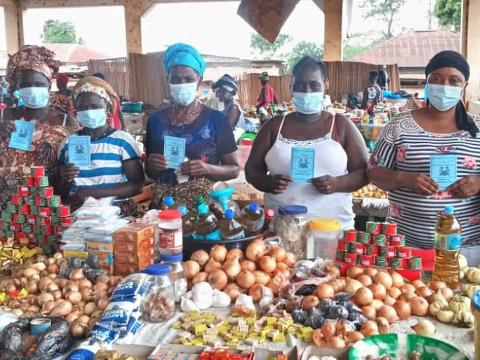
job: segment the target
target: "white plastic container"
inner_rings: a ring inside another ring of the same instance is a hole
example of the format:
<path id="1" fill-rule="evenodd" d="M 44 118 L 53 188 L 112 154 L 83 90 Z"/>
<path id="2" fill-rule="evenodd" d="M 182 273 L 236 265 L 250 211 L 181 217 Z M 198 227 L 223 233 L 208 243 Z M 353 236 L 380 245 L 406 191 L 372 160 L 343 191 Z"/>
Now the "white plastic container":
<path id="1" fill-rule="evenodd" d="M 336 257 L 336 252 L 338 244 L 338 241 L 342 234 L 341 222 L 339 220 L 332 218 L 315 218 L 310 221 L 309 228 L 307 235 L 307 251 L 306 258 L 308 259 L 321 258 L 334 260 Z"/>

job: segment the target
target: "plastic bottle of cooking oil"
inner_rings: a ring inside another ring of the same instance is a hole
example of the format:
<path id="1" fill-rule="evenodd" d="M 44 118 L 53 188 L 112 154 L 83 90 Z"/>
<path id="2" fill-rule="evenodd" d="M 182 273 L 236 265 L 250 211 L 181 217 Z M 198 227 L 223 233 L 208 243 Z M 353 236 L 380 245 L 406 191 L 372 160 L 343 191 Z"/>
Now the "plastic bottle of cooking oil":
<path id="1" fill-rule="evenodd" d="M 461 230 L 461 226 L 454 214 L 455 210 L 453 206 L 446 206 L 443 212 L 439 214 L 435 228 L 435 250 L 436 254 L 435 265 L 433 275 L 433 280 L 444 281 L 451 287 L 456 288 L 460 281 L 460 271 L 458 258 L 462 242 Z"/>

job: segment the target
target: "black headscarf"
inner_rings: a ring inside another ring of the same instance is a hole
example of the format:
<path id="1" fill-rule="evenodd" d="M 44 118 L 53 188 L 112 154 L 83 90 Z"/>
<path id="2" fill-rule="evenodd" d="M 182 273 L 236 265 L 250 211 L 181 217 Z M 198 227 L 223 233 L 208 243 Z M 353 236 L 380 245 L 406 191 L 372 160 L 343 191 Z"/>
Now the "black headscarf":
<path id="1" fill-rule="evenodd" d="M 456 51 L 446 50 L 438 53 L 433 57 L 427 65 L 425 71 L 427 79 L 430 73 L 439 68 L 446 67 L 454 68 L 461 72 L 464 76 L 466 81 L 468 81 L 470 74 L 470 68 L 468 63 L 464 56 Z M 456 106 L 455 112 L 457 127 L 461 130 L 465 130 L 469 132 L 474 139 L 479 130 L 471 116 L 469 116 L 465 107 L 461 100 Z"/>

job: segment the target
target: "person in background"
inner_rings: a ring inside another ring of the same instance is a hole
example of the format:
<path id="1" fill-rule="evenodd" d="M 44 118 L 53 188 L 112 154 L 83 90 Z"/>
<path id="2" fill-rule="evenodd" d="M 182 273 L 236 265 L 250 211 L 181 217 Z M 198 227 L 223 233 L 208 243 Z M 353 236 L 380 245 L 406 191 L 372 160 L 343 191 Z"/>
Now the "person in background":
<path id="1" fill-rule="evenodd" d="M 463 245 L 478 242 L 480 230 L 480 139 L 478 135 L 480 123 L 478 116 L 474 118 L 466 112 L 462 99 L 470 73 L 469 65 L 462 55 L 454 51 L 442 51 L 434 56 L 427 65 L 425 71 L 426 79 L 427 103 L 426 107 L 400 114 L 386 126 L 378 140 L 369 164 L 369 180 L 389 193 L 390 206 L 388 220 L 398 224 L 398 231 L 406 236 L 408 246 L 420 248 L 432 248 L 434 244 L 434 231 L 437 215 L 448 205 L 454 206 L 456 215 L 462 226 Z M 453 162 L 447 163 L 451 173 L 457 176 L 447 180 L 449 184 L 439 185 L 438 177 L 431 178 L 431 164 L 446 155 L 453 155 Z"/>
<path id="2" fill-rule="evenodd" d="M 387 90 L 389 89 L 390 79 L 388 75 L 387 68 L 386 64 L 385 66 L 384 64 L 381 69 L 378 72 L 378 84 L 381 88 L 383 90 Z"/>
<path id="3" fill-rule="evenodd" d="M 373 110 L 375 105 L 380 101 L 382 93 L 382 88 L 377 84 L 378 76 L 378 71 L 370 71 L 368 76 L 369 86 L 364 89 L 363 94 L 362 109 L 365 109 L 369 114 L 373 114 Z"/>
<path id="4" fill-rule="evenodd" d="M 73 102 L 72 95 L 71 97 L 72 92 L 68 89 L 69 75 L 62 73 L 56 75 L 56 83 L 58 91 L 54 93 L 52 98 L 51 105 L 53 108 L 62 113 L 67 117 L 71 119 L 75 118 Z"/>
<path id="5" fill-rule="evenodd" d="M 155 181 L 151 208 L 160 208 L 164 196 L 170 195 L 178 202 L 182 202 L 190 208 L 194 205 L 194 198 L 199 195 L 207 196 L 216 181 L 224 181 L 236 178 L 239 173 L 239 163 L 237 150 L 232 129 L 230 124 L 222 113 L 207 107 L 200 103 L 197 98 L 197 91 L 205 70 L 205 61 L 195 48 L 187 44 L 177 43 L 167 49 L 164 56 L 164 67 L 168 77 L 170 92 L 174 105 L 151 115 L 147 123 L 146 142 L 146 151 L 147 155 L 146 170 L 147 175 Z M 185 154 L 186 158 L 178 170 L 169 167 L 168 161 L 164 155 L 165 136 L 185 139 Z M 188 181 L 182 183 L 178 181 L 183 177 L 187 177 Z"/>
<path id="6" fill-rule="evenodd" d="M 82 204 L 85 198 L 89 196 L 100 198 L 113 196 L 120 199 L 131 197 L 141 192 L 144 184 L 144 174 L 140 158 L 140 153 L 132 136 L 125 131 L 113 128 L 106 120 L 113 110 L 113 107 L 118 97 L 110 85 L 98 77 L 88 76 L 78 81 L 73 91 L 73 96 L 77 119 L 83 129 L 70 136 L 63 141 L 58 152 L 58 163 L 57 191 L 70 203 L 75 207 Z M 91 138 L 90 152 L 91 162 L 90 166 L 77 167 L 69 161 L 68 144 L 72 136 L 85 135 Z"/>
<path id="7" fill-rule="evenodd" d="M 367 183 L 366 171 L 368 156 L 364 141 L 359 131 L 351 121 L 342 115 L 323 111 L 324 94 L 326 89 L 327 73 L 324 64 L 310 57 L 304 57 L 294 66 L 292 81 L 292 101 L 297 111 L 270 120 L 262 127 L 256 138 L 245 168 L 246 180 L 260 191 L 265 192 L 265 207 L 277 210 L 280 206 L 290 204 L 307 205 L 310 217 L 332 217 L 341 220 L 344 229 L 354 229 L 354 217 L 351 192 L 361 188 Z M 294 182 L 290 176 L 291 170 L 292 150 L 296 148 L 314 148 L 314 177 L 307 182 Z"/>
<path id="8" fill-rule="evenodd" d="M 243 112 L 240 103 L 234 98 L 238 91 L 238 85 L 234 78 L 227 74 L 225 74 L 215 83 L 213 87 L 216 91 L 216 95 L 220 101 L 224 104 L 224 109 L 222 112 L 224 113 L 233 129 L 237 127 L 245 128 L 245 121 L 243 116 Z"/>
<path id="9" fill-rule="evenodd" d="M 0 209 L 3 209 L 23 177 L 28 174 L 31 166 L 41 166 L 45 168 L 46 174 L 50 176 L 54 174 L 57 160 L 57 151 L 61 142 L 68 134 L 68 126 L 75 124 L 65 122 L 65 116 L 49 105 L 51 81 L 58 71 L 60 62 L 55 59 L 55 54 L 44 47 L 28 45 L 23 47 L 16 53 L 9 58 L 6 71 L 11 93 L 18 91 L 20 98 L 25 105 L 21 108 L 9 108 L 4 111 L 4 117 L 0 123 Z M 34 131 L 29 151 L 19 150 L 8 146 L 12 133 L 17 129 L 14 120 L 18 119 L 34 123 Z"/>
<path id="10" fill-rule="evenodd" d="M 262 87 L 259 95 L 257 99 L 257 103 L 256 107 L 257 109 L 257 113 L 260 113 L 260 109 L 263 108 L 268 111 L 270 107 L 270 104 L 278 104 L 274 88 L 269 84 L 270 77 L 267 72 L 263 72 L 259 77 L 260 82 Z"/>
<path id="11" fill-rule="evenodd" d="M 118 129 L 126 130 L 124 117 L 123 116 L 121 103 L 119 98 L 118 96 L 113 106 L 113 110 L 109 116 L 108 121 L 111 127 Z M 91 75 L 98 78 L 99 78 L 104 81 L 106 81 L 106 76 L 102 73 L 98 72 Z"/>

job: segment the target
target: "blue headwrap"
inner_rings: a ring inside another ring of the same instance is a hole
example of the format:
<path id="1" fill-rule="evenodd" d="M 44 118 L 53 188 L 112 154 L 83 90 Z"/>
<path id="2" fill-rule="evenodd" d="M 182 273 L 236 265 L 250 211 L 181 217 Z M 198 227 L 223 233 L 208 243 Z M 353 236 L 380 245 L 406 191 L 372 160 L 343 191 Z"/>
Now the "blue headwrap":
<path id="1" fill-rule="evenodd" d="M 189 67 L 196 71 L 201 77 L 204 74 L 206 65 L 204 60 L 200 53 L 196 49 L 189 45 L 181 43 L 178 43 L 173 45 L 169 46 L 164 55 L 164 67 L 167 73 L 169 73 L 172 67 L 175 66 L 180 65 Z"/>

